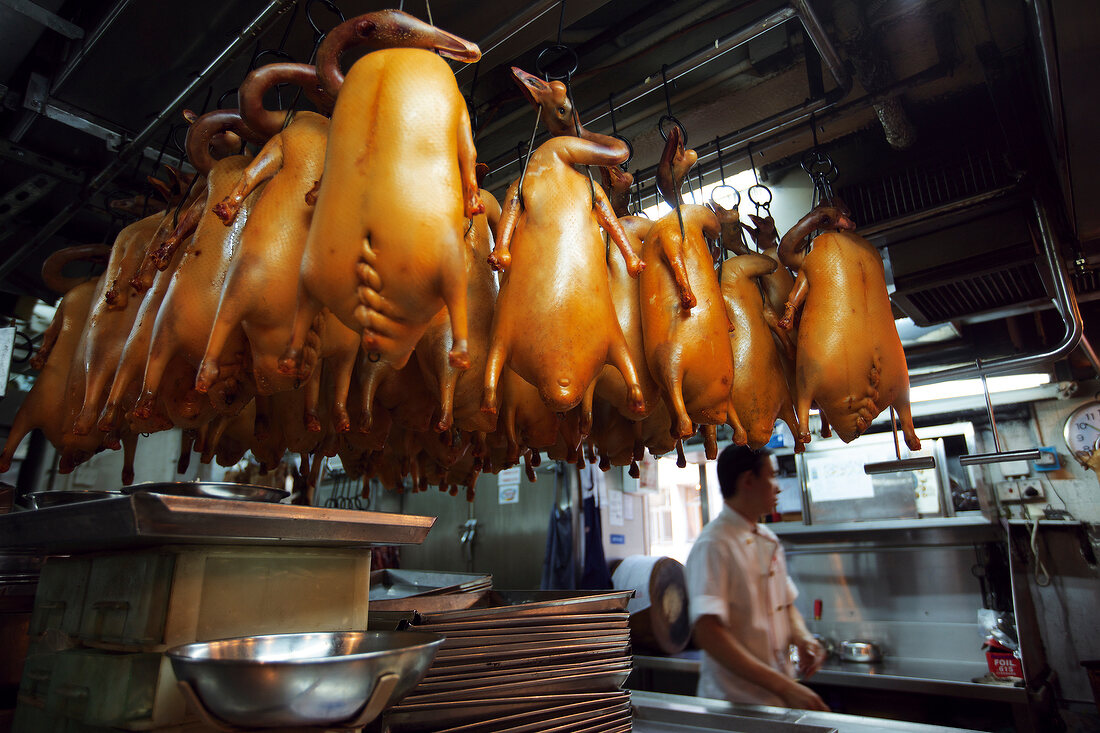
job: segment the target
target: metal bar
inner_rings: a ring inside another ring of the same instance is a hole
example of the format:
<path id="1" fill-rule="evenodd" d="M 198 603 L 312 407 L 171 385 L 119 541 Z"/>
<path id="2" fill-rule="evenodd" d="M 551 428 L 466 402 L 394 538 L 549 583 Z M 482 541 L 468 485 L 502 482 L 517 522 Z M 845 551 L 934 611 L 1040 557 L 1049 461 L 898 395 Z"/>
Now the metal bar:
<path id="1" fill-rule="evenodd" d="M 1064 265 L 1060 257 L 1045 205 L 1036 198 L 1032 202 L 1043 250 L 1050 273 L 1054 291 L 1052 299 L 1065 321 L 1066 331 L 1061 341 L 1049 349 L 1032 354 L 1007 357 L 981 362 L 981 372 L 988 375 L 1001 374 L 1045 364 L 1064 357 L 1077 347 L 1084 332 L 1083 323 L 1073 288 L 1066 275 Z M 910 385 L 918 385 L 974 377 L 978 376 L 978 369 L 972 364 L 918 375 L 911 376 Z"/>
<path id="2" fill-rule="evenodd" d="M 70 39 L 78 40 L 84 37 L 84 32 L 82 28 L 66 20 L 28 0 L 0 0 L 0 5 L 4 5 L 40 24 Z"/>
<path id="3" fill-rule="evenodd" d="M 0 139 L 0 158 L 14 161 L 48 174 L 53 177 L 71 183 L 81 184 L 86 180 L 86 176 L 79 170 L 24 148 L 11 141 Z"/>
<path id="4" fill-rule="evenodd" d="M 161 124 L 169 117 L 177 112 L 189 96 L 193 94 L 212 76 L 220 71 L 240 53 L 252 44 L 269 26 L 277 17 L 294 5 L 295 0 L 272 0 L 205 69 L 158 114 L 127 146 L 120 151 L 117 157 L 94 178 L 81 193 L 50 221 L 39 230 L 38 234 L 11 253 L 0 266 L 0 279 L 4 278 L 27 257 L 57 232 L 97 193 L 126 168 L 133 157 L 143 149 Z"/>
<path id="5" fill-rule="evenodd" d="M 998 451 L 991 453 L 963 455 L 959 457 L 960 465 L 967 466 L 1016 461 L 1035 461 L 1040 459 L 1042 454 L 1037 448 L 1011 451 Z"/>
<path id="6" fill-rule="evenodd" d="M 1076 230 L 1075 202 L 1072 195 L 1071 164 L 1067 150 L 1067 143 L 1059 68 L 1057 60 L 1054 34 L 1050 19 L 1052 11 L 1048 0 L 1035 0 L 1032 4 L 1036 26 L 1037 43 L 1043 75 L 1044 98 L 1047 104 L 1057 158 L 1058 175 L 1070 226 Z"/>
<path id="7" fill-rule="evenodd" d="M 864 470 L 866 474 L 871 475 L 930 469 L 934 469 L 937 465 L 934 456 L 920 456 L 912 458 L 886 461 L 864 464 Z"/>
<path id="8" fill-rule="evenodd" d="M 65 66 L 57 75 L 51 85 L 51 93 L 55 93 L 68 79 L 92 49 L 102 38 L 106 32 L 114 23 L 125 8 L 130 4 L 131 0 L 119 0 L 108 12 L 98 26 L 86 37 L 82 46 L 76 54 L 67 62 Z"/>

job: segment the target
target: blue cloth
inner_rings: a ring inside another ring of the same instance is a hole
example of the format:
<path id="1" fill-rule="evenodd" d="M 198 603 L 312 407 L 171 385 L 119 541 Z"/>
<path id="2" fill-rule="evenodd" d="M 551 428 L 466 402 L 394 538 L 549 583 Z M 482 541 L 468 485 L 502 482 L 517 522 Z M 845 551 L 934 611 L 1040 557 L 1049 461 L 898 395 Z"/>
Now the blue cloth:
<path id="1" fill-rule="evenodd" d="M 594 493 L 583 500 L 584 522 L 584 539 L 585 545 L 584 568 L 579 587 L 583 589 L 600 590 L 613 588 L 612 579 L 605 557 L 600 512 Z"/>
<path id="2" fill-rule="evenodd" d="M 572 513 L 570 508 L 561 508 L 555 504 L 551 511 L 547 537 L 546 553 L 544 560 L 541 584 L 542 590 L 572 590 L 576 586 L 573 558 L 573 540 Z"/>

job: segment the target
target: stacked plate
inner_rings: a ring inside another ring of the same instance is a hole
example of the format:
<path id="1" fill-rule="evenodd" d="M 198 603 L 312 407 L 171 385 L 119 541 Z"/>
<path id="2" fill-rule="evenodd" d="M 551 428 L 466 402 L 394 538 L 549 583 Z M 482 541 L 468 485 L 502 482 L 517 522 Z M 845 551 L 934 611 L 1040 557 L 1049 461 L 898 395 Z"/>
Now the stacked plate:
<path id="1" fill-rule="evenodd" d="M 596 733 L 627 731 L 632 727 L 629 693 L 620 689 L 631 671 L 627 603 L 633 591 L 507 592 L 490 592 L 488 607 L 436 613 L 418 612 L 409 616 L 413 629 L 440 634 L 446 638 L 424 680 L 384 716 L 385 725 L 394 733 L 411 731 L 516 733 L 562 731 Z"/>

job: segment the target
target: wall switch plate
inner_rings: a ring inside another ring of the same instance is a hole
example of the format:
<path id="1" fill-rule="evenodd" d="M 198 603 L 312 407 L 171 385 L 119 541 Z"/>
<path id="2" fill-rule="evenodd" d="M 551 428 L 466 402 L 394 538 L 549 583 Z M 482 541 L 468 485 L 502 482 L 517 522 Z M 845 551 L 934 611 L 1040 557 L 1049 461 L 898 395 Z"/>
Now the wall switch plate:
<path id="1" fill-rule="evenodd" d="M 1017 491 L 1021 501 L 1028 502 L 1046 500 L 1045 490 L 1041 482 L 1035 479 L 1022 479 L 1017 482 Z"/>
<path id="2" fill-rule="evenodd" d="M 1016 502 L 1021 501 L 1018 486 L 1019 482 L 1014 480 L 996 482 L 995 487 L 998 499 L 1003 503 Z"/>

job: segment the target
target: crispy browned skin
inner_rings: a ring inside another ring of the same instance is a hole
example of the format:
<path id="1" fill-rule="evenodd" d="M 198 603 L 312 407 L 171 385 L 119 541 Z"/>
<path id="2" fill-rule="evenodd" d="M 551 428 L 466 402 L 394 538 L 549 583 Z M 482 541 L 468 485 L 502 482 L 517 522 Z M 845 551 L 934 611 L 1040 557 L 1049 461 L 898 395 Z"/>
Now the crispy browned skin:
<path id="1" fill-rule="evenodd" d="M 567 136 L 551 138 L 532 154 L 521 193 L 517 182 L 510 186 L 491 262 L 495 268 L 506 270 L 493 323 L 492 344 L 487 367 L 483 409 L 494 413 L 497 407 L 497 382 L 505 363 L 539 390 L 540 397 L 553 411 L 564 412 L 580 404 L 606 362 L 618 367 L 629 385 L 631 406 L 640 413 L 644 408 L 644 397 L 611 300 L 601 225 L 609 232 L 633 274 L 645 267 L 631 249 L 602 189 L 571 167 L 576 164 L 615 165 L 619 155 L 600 143 Z"/>
<path id="2" fill-rule="evenodd" d="M 761 282 L 767 302 L 776 313 L 782 314 L 787 299 L 794 284 L 794 278 L 790 271 L 780 261 L 778 252 L 779 240 L 774 220 L 771 216 L 760 217 L 749 213 L 750 218 L 754 224 L 754 228 L 745 227 L 749 232 L 761 254 L 773 259 L 779 265 L 774 272 L 761 276 Z"/>
<path id="3" fill-rule="evenodd" d="M 421 35 L 416 48 L 384 48 L 359 59 L 342 82 L 332 119 L 324 170 L 300 272 L 298 316 L 281 367 L 287 373 L 297 373 L 306 336 L 315 315 L 324 305 L 348 327 L 361 333 L 363 345 L 397 367 L 403 366 L 432 318 L 445 305 L 449 310 L 455 343 L 449 358 L 458 368 L 468 364 L 463 234 L 469 217 L 482 211 L 474 169 L 476 156 L 466 106 L 448 64 L 428 47 L 468 62 L 478 59 L 477 47 L 396 11 L 385 12 L 401 28 L 417 28 Z M 372 45 L 394 45 L 378 17 L 351 19 L 332 32 L 319 51 L 321 73 L 336 67 L 331 60 L 354 39 Z M 326 89 L 335 94 L 331 79 L 325 78 Z"/>
<path id="4" fill-rule="evenodd" d="M 482 190 L 480 194 L 486 209 L 486 213 L 475 215 L 465 237 L 465 253 L 469 367 L 461 370 L 450 363 L 449 355 L 454 346 L 448 310 L 443 308 L 432 320 L 415 349 L 427 386 L 438 397 L 440 417 L 435 426 L 436 431 L 443 432 L 453 427 L 463 431 L 489 432 L 495 427 L 495 418 L 480 409 L 484 387 L 486 359 L 488 352 L 492 322 L 498 291 L 496 279 L 487 261 L 492 247 L 492 230 L 500 220 L 500 206 L 489 191 Z"/>
<path id="5" fill-rule="evenodd" d="M 314 212 L 305 195 L 322 175 L 330 120 L 313 112 L 299 112 L 287 126 L 280 130 L 282 113 L 262 109 L 262 93 L 279 82 L 317 85 L 315 68 L 299 64 L 276 64 L 259 68 L 247 77 L 239 93 L 247 123 L 257 129 L 274 133 L 228 194 L 214 206 L 214 214 L 231 226 L 250 195 L 266 182 L 245 223 L 221 293 L 216 316 L 197 375 L 196 388 L 205 392 L 219 379 L 219 356 L 238 329 L 242 330 L 250 346 L 252 370 L 258 393 L 266 395 L 297 388 L 322 358 L 328 362 L 327 372 L 335 387 L 328 398 L 335 429 L 341 433 L 351 428 L 346 403 L 360 337 L 325 310 L 315 322 L 303 366 L 298 374 L 285 374 L 278 365 L 290 337 L 298 306 L 296 279 L 286 277 L 300 266 Z M 307 399 L 306 411 L 310 421 L 316 420 L 317 404 Z"/>
<path id="6" fill-rule="evenodd" d="M 737 415 L 746 431 L 749 446 L 756 450 L 763 447 L 770 439 L 777 416 L 785 419 L 796 437 L 800 435 L 784 370 L 772 333 L 776 331 L 785 339 L 788 335 L 778 329 L 778 316 L 763 299 L 758 281 L 776 269 L 778 262 L 760 254 L 743 254 L 723 262 L 721 286 L 726 312 L 734 329 L 729 334 L 734 358 L 734 376 L 732 399 Z"/>
<path id="7" fill-rule="evenodd" d="M 646 238 L 642 255 L 650 265 L 640 278 L 641 313 L 646 353 L 650 372 L 661 388 L 669 412 L 673 417 L 673 433 L 681 438 L 694 433 L 693 422 L 703 424 L 731 424 L 735 431 L 735 441 L 744 444 L 745 436 L 734 411 L 730 409 L 730 393 L 733 383 L 733 358 L 728 335 L 730 327 L 706 239 L 718 237 L 720 227 L 712 211 L 701 206 L 687 205 L 681 207 L 685 237 L 681 237 L 679 220 L 674 210 L 655 223 Z"/>
<path id="8" fill-rule="evenodd" d="M 51 290 L 62 295 L 88 279 L 88 275 L 78 276 L 66 276 L 61 273 L 68 264 L 79 261 L 102 264 L 106 263 L 111 253 L 111 249 L 104 244 L 73 245 L 57 251 L 47 257 L 42 266 L 41 275 L 44 282 Z"/>
<path id="9" fill-rule="evenodd" d="M 815 400 L 837 435 L 847 443 L 862 434 L 881 411 L 891 406 L 897 410 L 907 445 L 914 451 L 921 447 L 912 422 L 907 365 L 893 319 L 881 256 L 870 242 L 849 231 L 828 231 L 815 238 L 810 253 L 801 256 L 792 250 L 808 231 L 819 228 L 851 228 L 851 221 L 835 210 L 819 209 L 807 216 L 780 247 L 780 258 L 799 265 L 798 275 L 780 325 L 789 326 L 795 313 L 802 308 L 797 348 L 797 393 L 796 410 L 804 442 L 809 442 L 808 411 Z"/>
<path id="10" fill-rule="evenodd" d="M 60 447 L 66 425 L 75 409 L 71 404 L 59 404 L 59 399 L 65 395 L 70 371 L 81 335 L 99 283 L 94 277 L 70 289 L 61 300 L 54 318 L 56 336 L 48 355 L 30 391 L 16 414 L 0 459 L 0 472 L 6 472 L 10 467 L 13 456 L 25 434 L 38 427 L 52 444 Z M 102 441 L 103 435 L 92 436 L 91 451 Z"/>
<path id="11" fill-rule="evenodd" d="M 676 126 L 670 129 L 658 168 L 656 178 L 657 188 L 668 205 L 674 208 L 683 203 L 681 191 L 683 182 L 689 170 L 697 161 L 697 153 L 692 149 L 685 149 L 681 128 Z"/>

